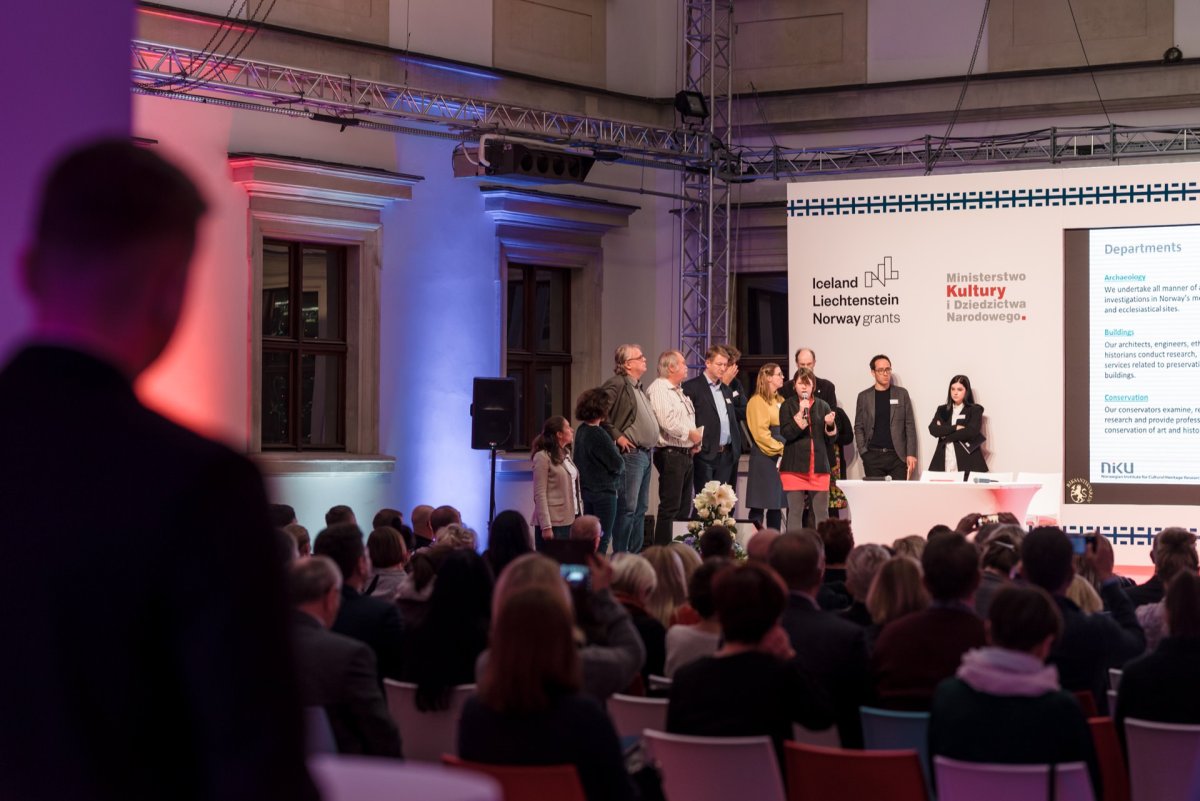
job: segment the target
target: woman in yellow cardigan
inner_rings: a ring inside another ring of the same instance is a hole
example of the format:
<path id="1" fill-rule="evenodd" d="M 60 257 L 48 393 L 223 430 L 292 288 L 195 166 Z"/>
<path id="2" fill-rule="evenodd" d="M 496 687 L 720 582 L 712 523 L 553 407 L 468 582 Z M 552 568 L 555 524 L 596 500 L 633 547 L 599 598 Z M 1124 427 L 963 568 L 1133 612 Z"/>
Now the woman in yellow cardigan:
<path id="1" fill-rule="evenodd" d="M 783 442 L 779 432 L 780 419 L 779 412 L 783 399 L 779 393 L 785 379 L 782 369 L 776 363 L 767 363 L 758 372 L 756 391 L 747 404 L 747 423 L 752 439 L 749 451 L 750 455 L 745 503 L 749 509 L 750 519 L 757 524 L 763 524 L 765 509 L 766 527 L 780 529 L 782 521 L 782 509 L 786 504 L 777 463 L 783 452 Z"/>

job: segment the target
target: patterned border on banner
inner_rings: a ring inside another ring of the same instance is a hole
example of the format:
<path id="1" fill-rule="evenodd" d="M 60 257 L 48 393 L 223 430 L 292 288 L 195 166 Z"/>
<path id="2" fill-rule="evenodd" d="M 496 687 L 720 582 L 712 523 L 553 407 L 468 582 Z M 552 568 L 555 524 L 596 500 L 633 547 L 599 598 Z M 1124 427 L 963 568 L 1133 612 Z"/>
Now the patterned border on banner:
<path id="1" fill-rule="evenodd" d="M 1092 526 L 1068 525 L 1062 527 L 1063 531 L 1069 534 L 1086 534 L 1094 532 L 1099 532 L 1111 540 L 1114 545 L 1144 545 L 1148 547 L 1152 544 L 1154 535 L 1163 529 L 1163 526 L 1112 526 L 1098 525 Z M 1197 529 L 1187 529 L 1195 533 Z"/>
<path id="2" fill-rule="evenodd" d="M 803 217 L 955 211 L 968 210 L 1181 202 L 1193 202 L 1200 198 L 1200 185 L 1196 182 L 1171 182 L 1079 187 L 1058 187 L 854 196 L 790 200 L 787 205 L 788 217 Z"/>

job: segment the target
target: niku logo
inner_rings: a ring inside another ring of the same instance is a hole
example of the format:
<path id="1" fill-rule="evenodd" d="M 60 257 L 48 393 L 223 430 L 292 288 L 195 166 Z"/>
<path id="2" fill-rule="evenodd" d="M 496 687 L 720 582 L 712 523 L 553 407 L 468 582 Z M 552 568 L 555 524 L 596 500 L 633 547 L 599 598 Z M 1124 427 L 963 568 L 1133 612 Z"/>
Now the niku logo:
<path id="1" fill-rule="evenodd" d="M 864 287 L 872 287 L 876 282 L 885 286 L 889 280 L 897 279 L 899 276 L 898 270 L 893 267 L 892 260 L 892 256 L 884 257 L 882 262 L 876 266 L 874 271 L 864 271 Z"/>
<path id="2" fill-rule="evenodd" d="M 1128 475 L 1134 472 L 1134 462 L 1101 462 L 1101 474 L 1121 474 Z"/>

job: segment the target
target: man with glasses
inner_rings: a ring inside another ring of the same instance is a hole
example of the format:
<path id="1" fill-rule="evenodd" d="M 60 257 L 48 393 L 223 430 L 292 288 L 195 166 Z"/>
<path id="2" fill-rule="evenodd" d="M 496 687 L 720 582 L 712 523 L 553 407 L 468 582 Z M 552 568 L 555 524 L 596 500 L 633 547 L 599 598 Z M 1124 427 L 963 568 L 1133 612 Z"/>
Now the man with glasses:
<path id="1" fill-rule="evenodd" d="M 705 352 L 705 370 L 700 374 L 682 383 L 682 390 L 691 399 L 695 412 L 695 421 L 704 432 L 701 448 L 694 456 L 693 483 L 695 492 L 699 493 L 707 482 L 714 480 L 734 487 L 741 448 L 741 439 L 734 396 L 725 378 L 731 362 L 725 346 L 713 345 Z"/>
<path id="2" fill-rule="evenodd" d="M 895 480 L 906 480 L 911 477 L 917 462 L 916 456 L 917 436 L 911 401 L 906 390 L 892 384 L 892 367 L 889 357 L 881 354 L 872 358 L 870 365 L 875 384 L 858 394 L 854 426 L 855 442 L 863 464 L 866 478 L 889 477 Z"/>
<path id="3" fill-rule="evenodd" d="M 600 544 L 601 552 L 606 550 L 609 535 L 614 553 L 628 551 L 636 554 L 642 549 L 644 535 L 644 521 L 648 506 L 650 479 L 651 451 L 659 436 L 658 423 L 640 380 L 647 370 L 647 358 L 638 344 L 621 344 L 614 353 L 614 375 L 601 386 L 608 398 L 609 410 L 602 425 L 620 449 L 625 466 L 624 475 L 618 484 L 617 511 L 612 532 L 606 532 Z"/>

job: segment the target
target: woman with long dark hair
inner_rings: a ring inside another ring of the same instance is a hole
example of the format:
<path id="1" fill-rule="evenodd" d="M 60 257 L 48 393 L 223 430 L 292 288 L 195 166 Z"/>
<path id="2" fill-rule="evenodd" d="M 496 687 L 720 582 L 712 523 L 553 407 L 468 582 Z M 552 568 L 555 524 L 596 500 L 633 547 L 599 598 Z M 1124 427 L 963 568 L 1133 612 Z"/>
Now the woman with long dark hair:
<path id="1" fill-rule="evenodd" d="M 572 607 L 566 584 L 560 581 L 558 587 L 526 586 L 499 599 L 492 628 L 491 649 L 476 695 L 466 701 L 458 729 L 458 756 L 474 762 L 515 765 L 574 764 L 588 801 L 625 800 L 635 797 L 624 763 L 619 740 L 609 718 L 599 703 L 581 692 L 582 678 L 580 655 L 574 637 Z"/>
<path id="2" fill-rule="evenodd" d="M 980 446 L 986 440 L 981 431 L 984 407 L 976 403 L 968 376 L 959 374 L 952 377 L 949 385 L 946 404 L 938 406 L 929 428 L 930 434 L 939 439 L 929 466 L 929 471 L 964 472 L 987 472 L 988 468 Z"/>
<path id="3" fill-rule="evenodd" d="M 574 433 L 566 417 L 554 416 L 546 419 L 541 433 L 532 443 L 533 457 L 534 510 L 536 529 L 541 539 L 568 539 L 571 524 L 582 512 L 582 499 L 579 482 L 579 472 L 570 455 Z"/>
<path id="4" fill-rule="evenodd" d="M 518 557 L 533 550 L 529 524 L 521 513 L 513 510 L 505 510 L 496 515 L 489 529 L 488 547 L 484 555 L 497 579 L 502 570 L 512 561 Z"/>

